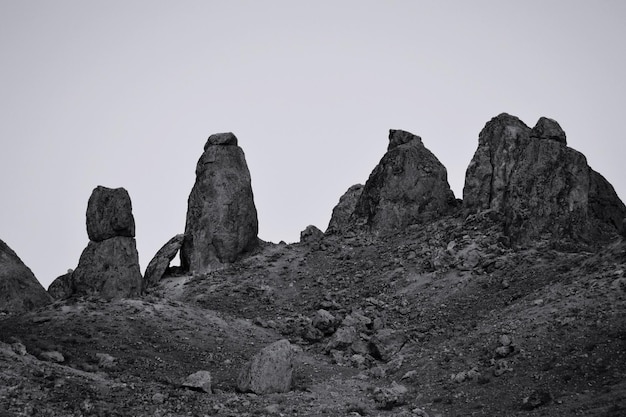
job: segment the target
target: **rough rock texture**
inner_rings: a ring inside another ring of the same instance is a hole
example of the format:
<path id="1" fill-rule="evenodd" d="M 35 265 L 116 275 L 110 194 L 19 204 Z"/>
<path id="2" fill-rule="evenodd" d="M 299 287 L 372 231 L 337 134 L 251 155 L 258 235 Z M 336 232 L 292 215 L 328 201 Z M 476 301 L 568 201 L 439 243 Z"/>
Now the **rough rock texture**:
<path id="1" fill-rule="evenodd" d="M 205 146 L 205 150 L 198 162 L 196 170 L 196 181 L 188 200 L 188 209 L 186 221 L 185 236 L 181 250 L 181 265 L 186 271 L 206 272 L 221 264 L 234 262 L 241 254 L 254 248 L 258 243 L 258 227 L 257 214 L 253 198 L 250 175 L 243 151 L 237 144 L 237 138 L 231 133 L 223 133 L 210 136 Z"/>
<path id="2" fill-rule="evenodd" d="M 178 234 L 172 238 L 161 248 L 157 252 L 147 266 L 144 276 L 144 288 L 147 288 L 156 285 L 162 278 L 171 261 L 180 250 L 184 238 L 184 234 Z"/>
<path id="3" fill-rule="evenodd" d="M 51 298 L 46 291 L 37 280 L 31 270 L 26 266 L 12 249 L 4 242 L 0 239 L 0 311 L 9 312 L 22 312 L 43 306 L 51 302 Z"/>
<path id="4" fill-rule="evenodd" d="M 237 388 L 243 392 L 252 392 L 257 394 L 280 393 L 287 392 L 291 389 L 293 368 L 294 348 L 285 338 L 276 342 L 264 348 L 251 359 L 242 369 L 239 375 L 237 383 Z"/>
<path id="5" fill-rule="evenodd" d="M 48 288 L 48 292 L 54 299 L 58 300 L 65 299 L 71 296 L 74 292 L 73 287 L 73 282 L 72 277 L 73 271 L 70 270 L 65 274 L 58 277 L 52 282 Z"/>
<path id="6" fill-rule="evenodd" d="M 90 240 L 96 242 L 102 241 L 109 238 L 117 236 L 135 237 L 135 227 L 130 197 L 127 191 L 123 188 L 112 189 L 99 186 L 92 192 L 88 202 L 87 213 L 87 232 Z"/>
<path id="7" fill-rule="evenodd" d="M 626 214 L 626 209 L 606 180 L 589 168 L 583 155 L 565 145 L 565 134 L 557 122 L 543 117 L 532 130 L 516 117 L 502 113 L 488 122 L 480 134 L 478 148 L 467 170 L 464 189 L 464 207 L 471 211 L 493 210 L 504 215 L 505 233 L 515 241 L 522 241 L 547 236 L 557 237 L 588 238 L 609 228 L 614 231 L 621 231 L 620 221 Z M 595 230 L 599 225 L 602 231 Z"/>
<path id="8" fill-rule="evenodd" d="M 355 207 L 353 218 L 357 223 L 365 223 L 374 231 L 392 231 L 402 229 L 408 225 L 434 219 L 448 213 L 455 206 L 456 201 L 447 181 L 447 170 L 431 152 L 425 148 L 420 137 L 401 130 L 390 130 L 388 150 L 371 174 L 363 189 Z"/>
<path id="9" fill-rule="evenodd" d="M 93 295 L 105 299 L 133 297 L 140 295 L 142 288 L 142 278 L 138 261 L 138 255 L 134 238 L 122 237 L 115 237 L 99 242 L 91 241 L 81 255 L 78 266 L 73 274 L 73 281 L 76 295 Z"/>
<path id="10" fill-rule="evenodd" d="M 310 243 L 319 242 L 319 240 L 323 238 L 324 234 L 320 229 L 313 225 L 308 225 L 300 234 L 300 243 Z"/>
<path id="11" fill-rule="evenodd" d="M 325 233 L 330 233 L 343 232 L 350 227 L 350 217 L 354 211 L 358 200 L 361 195 L 363 188 L 363 184 L 357 184 L 350 187 L 340 198 L 339 202 L 333 209 L 332 215 L 329 224 Z"/>
<path id="12" fill-rule="evenodd" d="M 201 370 L 194 373 L 186 377 L 186 379 L 182 382 L 182 386 L 194 390 L 201 391 L 207 393 L 212 393 L 212 378 L 210 372 L 205 370 Z"/>
<path id="13" fill-rule="evenodd" d="M 87 228 L 91 240 L 81 255 L 78 266 L 71 276 L 71 287 L 74 294 L 81 295 L 91 295 L 106 299 L 132 297 L 140 295 L 142 288 L 142 280 L 134 236 L 134 221 L 130 199 L 126 190 L 122 188 L 114 189 L 98 186 L 93 191 L 88 203 L 87 214 Z"/>

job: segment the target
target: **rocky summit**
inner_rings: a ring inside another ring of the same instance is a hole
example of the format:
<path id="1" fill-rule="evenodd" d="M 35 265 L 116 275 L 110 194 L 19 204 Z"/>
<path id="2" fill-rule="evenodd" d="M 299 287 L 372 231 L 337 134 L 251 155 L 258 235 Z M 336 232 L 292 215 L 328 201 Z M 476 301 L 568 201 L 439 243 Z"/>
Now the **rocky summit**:
<path id="1" fill-rule="evenodd" d="M 32 272 L 22 261 L 17 255 L 4 241 L 0 240 L 0 312 L 19 312 L 31 310 L 35 308 L 41 307 L 51 302 L 51 298 L 46 292 Z"/>
<path id="2" fill-rule="evenodd" d="M 503 215 L 506 234 L 515 242 L 526 242 L 544 237 L 582 239 L 600 238 L 622 231 L 626 209 L 611 186 L 588 166 L 585 156 L 566 145 L 566 135 L 556 121 L 542 117 L 532 130 L 516 117 L 503 113 L 489 121 L 479 136 L 479 145 L 467 170 L 463 195 L 463 206 L 470 211 L 492 210 Z"/>
<path id="3" fill-rule="evenodd" d="M 435 156 L 424 146 L 420 137 L 401 130 L 390 130 L 388 151 L 371 173 L 360 194 L 351 217 L 357 223 L 365 224 L 370 230 L 382 232 L 398 230 L 415 223 L 432 220 L 449 213 L 455 205 L 455 199 L 447 181 L 447 171 Z"/>
<path id="4" fill-rule="evenodd" d="M 483 416 L 620 417 L 626 414 L 626 250 L 623 205 L 608 182 L 589 167 L 583 155 L 568 147 L 564 129 L 553 119 L 541 118 L 532 130 L 515 116 L 502 114 L 489 121 L 478 137 L 478 148 L 467 171 L 463 202 L 454 199 L 448 186 L 445 169 L 415 134 L 392 129 L 388 149 L 364 185 L 353 186 L 339 200 L 326 233 L 309 224 L 297 244 L 267 243 L 256 238 L 256 218 L 248 171 L 236 137 L 229 133 L 210 136 L 197 167 L 198 178 L 190 196 L 186 232 L 175 236 L 155 254 L 141 283 L 136 260 L 133 219 L 127 192 L 97 188 L 90 200 L 87 218 L 90 240 L 75 271 L 69 271 L 48 288 L 58 301 L 40 296 L 33 302 L 34 277 L 11 250 L 0 244 L 0 405 L 2 416 L 206 416 Z M 168 267 L 182 246 L 184 267 Z"/>
<path id="5" fill-rule="evenodd" d="M 243 151 L 238 145 L 237 139 L 233 133 L 222 133 L 209 136 L 196 168 L 196 180 L 189 197 L 184 239 L 181 250 L 181 265 L 185 270 L 203 273 L 222 265 L 234 262 L 240 255 L 257 247 L 258 219 L 252 191 L 250 175 Z"/>

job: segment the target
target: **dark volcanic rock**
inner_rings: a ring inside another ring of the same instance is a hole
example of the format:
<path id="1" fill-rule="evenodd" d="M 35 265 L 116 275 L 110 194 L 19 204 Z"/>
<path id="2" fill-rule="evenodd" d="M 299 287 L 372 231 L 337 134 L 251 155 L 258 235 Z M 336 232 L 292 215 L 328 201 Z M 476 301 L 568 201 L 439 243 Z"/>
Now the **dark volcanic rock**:
<path id="1" fill-rule="evenodd" d="M 139 296 L 142 290 L 142 280 L 134 236 L 134 219 L 132 213 L 130 198 L 126 190 L 122 188 L 114 189 L 98 186 L 93 191 L 88 203 L 87 214 L 87 221 L 88 233 L 91 239 L 87 247 L 81 255 L 78 266 L 71 276 L 71 288 L 74 294 L 81 295 L 91 295 L 109 299 Z"/>
<path id="2" fill-rule="evenodd" d="M 566 144 L 566 135 L 559 124 L 555 120 L 544 117 L 541 117 L 538 121 L 535 126 L 531 131 L 530 136 L 535 138 L 542 139 L 547 139 L 556 141 L 561 143 Z"/>
<path id="3" fill-rule="evenodd" d="M 71 296 L 74 292 L 72 279 L 73 271 L 70 270 L 65 274 L 58 277 L 52 282 L 48 288 L 48 292 L 54 299 L 58 300 L 65 299 Z"/>
<path id="4" fill-rule="evenodd" d="M 97 242 L 116 236 L 135 237 L 135 227 L 130 197 L 127 191 L 123 188 L 110 189 L 99 185 L 92 193 L 89 199 L 87 210 L 87 232 L 90 240 Z"/>
<path id="5" fill-rule="evenodd" d="M 9 312 L 22 312 L 43 306 L 51 302 L 51 298 L 35 277 L 31 270 L 26 266 L 12 249 L 4 242 L 0 239 L 0 311 Z"/>
<path id="6" fill-rule="evenodd" d="M 358 200 L 360 198 L 363 188 L 363 184 L 357 184 L 350 187 L 340 198 L 338 204 L 334 207 L 330 221 L 326 232 L 329 233 L 342 232 L 350 227 L 350 217 L 354 211 Z"/>
<path id="7" fill-rule="evenodd" d="M 313 225 L 308 225 L 300 234 L 300 243 L 311 243 L 318 242 L 322 239 L 324 235 L 319 228 Z"/>
<path id="8" fill-rule="evenodd" d="M 104 299 L 111 299 L 138 296 L 142 290 L 142 278 L 138 262 L 138 255 L 134 238 L 124 237 L 115 237 L 99 242 L 91 241 L 81 255 L 78 266 L 72 275 L 76 294 L 81 295 L 94 295 Z"/>
<path id="9" fill-rule="evenodd" d="M 455 206 L 456 201 L 447 181 L 447 170 L 431 152 L 425 148 L 420 137 L 401 130 L 390 130 L 388 150 L 371 174 L 362 191 L 354 210 L 353 221 L 367 224 L 373 231 L 388 231 L 399 230 L 408 225 L 431 220 L 448 213 Z"/>
<path id="10" fill-rule="evenodd" d="M 580 238 L 588 238 L 597 233 L 590 226 L 597 224 L 607 226 L 615 232 L 620 230 L 619 224 L 626 214 L 626 210 L 610 185 L 600 176 L 590 169 L 584 156 L 565 145 L 565 134 L 556 122 L 543 117 L 532 130 L 516 117 L 506 114 L 502 114 L 489 121 L 479 136 L 479 146 L 467 170 L 464 191 L 464 207 L 471 211 L 493 210 L 504 215 L 505 233 L 515 241 L 534 239 L 544 236 Z"/>
<path id="11" fill-rule="evenodd" d="M 155 285 L 161 280 L 169 265 L 180 249 L 184 238 L 184 234 L 178 234 L 171 239 L 161 248 L 158 251 L 148 265 L 144 275 L 144 289 Z"/>
<path id="12" fill-rule="evenodd" d="M 186 221 L 185 236 L 181 250 L 181 265 L 186 271 L 206 272 L 221 264 L 234 262 L 241 254 L 254 248 L 258 243 L 258 227 L 257 214 L 253 199 L 250 175 L 243 151 L 237 144 L 236 137 L 231 133 L 224 133 L 210 136 L 205 146 L 205 150 L 198 162 L 196 170 L 196 181 L 188 200 L 188 209 Z"/>

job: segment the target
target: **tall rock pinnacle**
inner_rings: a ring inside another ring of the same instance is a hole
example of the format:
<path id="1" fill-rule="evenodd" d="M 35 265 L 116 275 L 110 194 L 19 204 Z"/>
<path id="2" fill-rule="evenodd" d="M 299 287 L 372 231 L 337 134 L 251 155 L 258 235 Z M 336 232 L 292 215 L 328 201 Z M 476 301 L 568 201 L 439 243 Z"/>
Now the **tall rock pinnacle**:
<path id="1" fill-rule="evenodd" d="M 243 150 L 237 145 L 237 139 L 233 133 L 221 133 L 210 136 L 204 148 L 204 152 L 197 163 L 195 183 L 189 197 L 184 240 L 181 250 L 181 265 L 185 270 L 195 272 L 206 272 L 222 264 L 234 262 L 241 254 L 254 248 L 258 243 L 258 227 L 257 214 L 253 198 L 250 175 Z"/>
<path id="2" fill-rule="evenodd" d="M 374 231 L 388 231 L 399 230 L 408 225 L 434 219 L 449 212 L 456 202 L 447 180 L 447 171 L 437 158 L 424 146 L 420 137 L 401 130 L 390 130 L 388 150 L 379 163 L 372 172 L 357 201 L 352 218 L 358 223 L 365 223 Z"/>
<path id="3" fill-rule="evenodd" d="M 503 113 L 489 121 L 479 135 L 479 145 L 466 172 L 463 205 L 469 211 L 494 210 L 504 215 L 505 231 L 515 242 L 539 238 L 543 236 L 581 238 L 599 238 L 611 232 L 622 232 L 626 209 L 609 183 L 589 167 L 584 155 L 566 146 L 566 135 L 557 122 L 551 119 L 541 118 L 532 130 L 516 117 Z"/>
<path id="4" fill-rule="evenodd" d="M 90 241 L 80 257 L 78 266 L 71 276 L 72 290 L 77 295 L 92 295 L 107 299 L 131 297 L 140 295 L 142 288 L 142 278 L 139 266 L 138 255 L 136 247 L 134 221 L 129 193 L 123 188 L 112 189 L 99 186 L 93 190 L 88 203 L 87 214 L 87 228 Z"/>

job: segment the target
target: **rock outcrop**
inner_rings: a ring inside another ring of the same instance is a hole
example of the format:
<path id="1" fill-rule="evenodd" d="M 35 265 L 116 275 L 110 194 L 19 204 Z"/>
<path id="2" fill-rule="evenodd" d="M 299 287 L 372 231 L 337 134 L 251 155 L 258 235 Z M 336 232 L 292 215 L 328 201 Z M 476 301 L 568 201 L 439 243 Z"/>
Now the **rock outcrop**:
<path id="1" fill-rule="evenodd" d="M 69 270 L 67 273 L 62 275 L 58 277 L 50 284 L 48 288 L 48 292 L 55 300 L 59 300 L 69 298 L 74 292 L 72 279 L 73 271 Z"/>
<path id="2" fill-rule="evenodd" d="M 184 270 L 195 272 L 207 272 L 223 264 L 235 262 L 243 253 L 251 250 L 258 245 L 258 227 L 257 214 L 253 198 L 250 175 L 243 151 L 237 144 L 237 139 L 233 133 L 223 133 L 210 136 L 204 148 L 204 152 L 198 162 L 196 170 L 196 180 L 189 197 L 184 240 L 181 250 L 181 265 Z"/>
<path id="3" fill-rule="evenodd" d="M 144 274 L 144 289 L 157 285 L 158 283 L 163 277 L 170 263 L 179 251 L 182 245 L 184 234 L 178 234 L 169 240 L 164 246 L 159 249 L 148 265 Z"/>
<path id="4" fill-rule="evenodd" d="M 363 184 L 355 184 L 348 189 L 340 198 L 339 202 L 333 209 L 332 214 L 326 233 L 342 233 L 349 229 L 350 225 L 350 218 L 354 211 L 357 203 L 363 191 Z"/>
<path id="5" fill-rule="evenodd" d="M 114 189 L 99 186 L 93 191 L 89 200 L 87 212 L 87 225 L 90 242 L 81 255 L 78 266 L 72 275 L 72 287 L 75 294 L 80 295 L 92 295 L 107 299 L 121 298 L 139 296 L 142 290 L 142 280 L 134 236 L 134 222 L 131 203 L 127 191 L 122 188 Z"/>
<path id="6" fill-rule="evenodd" d="M 308 225 L 300 234 L 300 243 L 317 243 L 323 238 L 324 234 L 320 229 L 313 225 Z"/>
<path id="7" fill-rule="evenodd" d="M 237 386 L 238 390 L 242 392 L 252 392 L 256 394 L 281 393 L 290 391 L 292 383 L 293 363 L 295 350 L 288 340 L 284 339 L 273 343 L 259 351 L 242 369 L 238 377 Z"/>
<path id="8" fill-rule="evenodd" d="M 0 240 L 0 312 L 16 313 L 31 310 L 45 305 L 51 302 L 52 299 L 38 281 L 32 272 L 21 260 L 17 255 L 4 241 Z"/>
<path id="9" fill-rule="evenodd" d="M 515 242 L 544 237 L 597 238 L 611 230 L 621 232 L 623 227 L 621 223 L 626 214 L 626 209 L 609 183 L 587 165 L 586 158 L 580 153 L 566 146 L 566 135 L 556 121 L 542 117 L 532 130 L 516 117 L 503 113 L 489 121 L 479 135 L 479 146 L 466 172 L 463 206 L 470 211 L 492 210 L 503 214 L 505 233 Z"/>
<path id="10" fill-rule="evenodd" d="M 400 230 L 408 225 L 428 221 L 449 213 L 456 206 L 456 201 L 447 181 L 447 171 L 437 158 L 424 146 L 420 137 L 401 130 L 390 130 L 388 150 L 371 174 L 358 199 L 350 221 L 360 224 L 366 224 L 372 231 L 379 232 Z"/>

